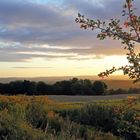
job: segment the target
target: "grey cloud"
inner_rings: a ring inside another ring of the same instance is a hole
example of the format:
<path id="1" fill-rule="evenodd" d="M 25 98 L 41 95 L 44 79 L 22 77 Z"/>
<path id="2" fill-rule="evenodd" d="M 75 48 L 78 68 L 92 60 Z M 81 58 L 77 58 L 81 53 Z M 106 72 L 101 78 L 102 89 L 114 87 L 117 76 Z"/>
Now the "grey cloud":
<path id="1" fill-rule="evenodd" d="M 121 2 L 121 0 L 115 1 L 117 0 L 110 0 L 106 2 L 102 2 L 103 6 L 99 6 L 102 4 L 95 5 L 94 0 L 90 1 L 86 0 L 78 0 L 64 1 L 64 5 L 66 5 L 66 7 L 62 6 L 62 8 L 60 8 L 47 4 L 43 5 L 39 5 L 39 4 L 21 1 L 19 2 L 16 0 L 1 0 L 0 3 L 0 22 L 3 27 L 1 30 L 0 34 L 0 38 L 4 40 L 7 40 L 30 43 L 34 44 L 35 43 L 40 44 L 47 43 L 50 45 L 67 45 L 71 46 L 73 41 L 80 38 L 84 38 L 85 42 L 87 42 L 85 38 L 91 38 L 90 41 L 91 43 L 94 36 L 94 33 L 90 32 L 80 31 L 79 26 L 74 23 L 74 19 L 77 15 L 78 12 L 85 14 L 89 17 L 94 17 L 106 19 L 107 15 L 111 16 L 115 15 L 120 12 L 118 8 L 120 8 Z M 65 15 L 65 11 L 70 7 L 73 11 L 69 16 Z M 75 44 L 75 45 L 79 46 L 81 45 L 86 46 L 89 44 L 84 43 L 83 39 L 81 39 L 81 42 Z M 111 6 L 114 5 L 116 6 Z"/>
<path id="2" fill-rule="evenodd" d="M 77 11 L 91 18 L 95 18 L 105 20 L 112 18 L 116 18 L 121 17 L 122 8 L 124 3 L 125 3 L 125 0 L 72 0 L 68 1 L 65 1 L 65 4 L 75 8 L 76 10 Z M 139 0 L 135 0 L 135 6 L 138 7 L 136 6 L 140 5 L 140 1 Z M 137 9 L 137 10 L 139 14 L 140 9 Z"/>
<path id="3" fill-rule="evenodd" d="M 39 27 L 43 26 L 47 27 L 51 25 L 52 26 L 62 26 L 66 24 L 62 22 L 61 20 L 63 19 L 63 15 L 59 13 L 58 12 L 59 9 L 55 9 L 54 7 L 47 5 L 40 5 L 35 3 L 31 3 L 26 1 L 27 2 L 22 1 L 18 2 L 17 0 L 1 0 L 0 3 L 0 16 L 1 20 L 0 23 L 9 24 L 9 25 L 12 24 L 18 26 L 28 27 L 28 26 L 32 25 L 32 27 Z M 68 24 L 68 21 L 67 22 Z"/>
<path id="4" fill-rule="evenodd" d="M 4 54 L 0 55 L 0 62 L 27 62 L 31 60 L 33 58 L 43 58 L 47 60 L 57 59 L 64 58 L 68 60 L 83 60 L 96 59 L 100 59 L 103 58 L 98 56 L 96 57 L 91 57 L 87 56 L 86 58 L 84 57 L 80 57 L 79 59 L 77 54 L 77 56 L 73 55 L 44 55 L 34 54 L 36 55 L 30 54 L 19 54 L 15 53 L 17 54 L 10 53 L 6 53 L 8 54 Z"/>
<path id="5" fill-rule="evenodd" d="M 30 61 L 30 59 L 35 58 L 43 58 L 47 60 L 57 59 L 59 58 L 63 58 L 71 60 L 80 60 L 97 59 L 101 59 L 103 55 L 121 55 L 126 53 L 124 49 L 124 52 L 122 48 L 121 48 L 119 43 L 114 43 L 114 41 L 110 42 L 110 44 L 108 44 L 108 41 L 105 41 L 105 44 L 101 44 L 93 41 L 92 47 L 64 47 L 51 47 L 47 46 L 45 47 L 43 46 L 23 44 L 10 42 L 4 43 L 0 45 L 0 55 L 1 53 L 0 59 L 1 63 L 3 61 L 8 62 L 8 61 L 12 62 L 21 61 Z M 9 45 L 10 44 L 12 45 Z"/>
<path id="6" fill-rule="evenodd" d="M 82 13 L 89 17 L 98 18 L 102 18 L 100 19 L 106 20 L 112 17 L 116 17 L 120 15 L 122 4 L 125 1 L 119 0 L 90 0 L 92 1 L 86 0 L 76 0 L 64 1 L 62 7 L 57 7 L 57 9 L 55 5 L 44 4 L 40 4 L 32 3 L 27 0 L 26 1 L 16 0 L 0 0 L 0 42 L 9 42 L 9 45 L 0 47 L 1 56 L 0 57 L 0 61 L 28 61 L 33 58 L 37 58 L 39 57 L 47 59 L 59 58 L 78 59 L 82 60 L 86 58 L 79 58 L 70 54 L 73 53 L 77 55 L 77 56 L 81 55 L 85 55 L 89 56 L 94 55 L 100 56 L 101 55 L 115 55 L 115 54 L 119 55 L 124 54 L 121 47 L 119 43 L 117 44 L 112 42 L 108 43 L 110 41 L 101 42 L 95 39 L 95 34 L 91 31 L 87 31 L 79 29 L 79 25 L 74 22 L 75 17 L 76 17 L 78 12 Z M 44 48 L 40 46 L 44 44 L 51 46 L 59 46 L 64 48 Z M 61 56 L 57 55 L 49 55 L 48 52 L 55 53 L 60 53 L 65 54 Z M 46 52 L 46 55 L 38 54 L 29 54 L 32 52 Z M 136 5 L 140 5 L 140 1 L 136 0 Z M 11 42 L 19 42 L 19 44 L 11 44 Z M 66 13 L 69 8 L 70 11 L 68 15 Z M 21 52 L 26 52 L 23 54 L 19 53 Z M 35 48 L 34 45 L 39 45 Z"/>
<path id="7" fill-rule="evenodd" d="M 67 55 L 69 56 L 63 55 L 49 55 L 45 54 L 47 55 L 41 54 L 31 54 L 21 53 L 23 54 L 17 53 L 2 53 L 0 56 L 0 62 L 25 62 L 29 61 L 33 58 L 43 58 L 47 60 L 55 59 L 62 58 L 67 58 L 65 59 L 70 58 L 72 58 L 76 56 L 74 55 Z"/>
<path id="8" fill-rule="evenodd" d="M 81 60 L 96 59 L 100 59 L 100 53 L 96 55 L 96 53 L 92 50 L 93 48 L 59 48 L 54 48 L 48 47 L 50 48 L 38 47 L 25 47 L 19 44 L 15 44 L 15 46 L 11 42 L 12 46 L 7 46 L 7 43 L 4 48 L 4 43 L 0 48 L 0 62 L 14 62 L 19 61 L 17 62 L 26 61 L 30 61 L 30 59 L 35 58 L 42 58 L 48 60 L 63 58 L 70 60 Z"/>
<path id="9" fill-rule="evenodd" d="M 30 58 L 31 60 L 31 56 L 27 55 L 23 54 L 25 55 L 21 54 L 23 55 L 16 54 L 18 53 L 14 53 L 6 52 L 8 53 L 4 52 L 6 53 L 1 53 L 0 58 L 0 62 L 22 62 L 29 61 Z"/>
<path id="10" fill-rule="evenodd" d="M 77 58 L 79 57 L 70 57 L 69 59 L 69 57 L 66 59 L 71 60 L 75 60 L 79 61 L 84 60 L 88 60 L 93 59 L 91 60 L 96 59 L 102 59 L 103 57 L 104 56 L 100 56 L 96 55 L 97 56 L 93 56 L 81 57 Z"/>
<path id="11" fill-rule="evenodd" d="M 105 44 L 98 43 L 93 41 L 92 46 L 84 47 L 65 47 L 67 46 L 61 47 L 46 47 L 39 45 L 41 46 L 35 45 L 37 46 L 29 46 L 26 44 L 13 44 L 9 42 L 9 43 L 13 45 L 9 45 L 9 47 L 6 43 L 5 45 L 3 44 L 0 48 L 0 52 L 2 53 L 7 52 L 20 54 L 25 53 L 38 53 L 38 54 L 42 53 L 48 55 L 49 53 L 53 54 L 54 53 L 63 54 L 65 55 L 63 56 L 72 54 L 81 55 L 113 55 L 117 54 L 118 55 L 122 55 L 124 52 L 121 47 L 118 47 L 120 44 L 116 42 L 114 44 L 114 41 L 110 42 L 109 46 L 108 43 L 107 45 L 108 41 L 105 42 Z"/>
<path id="12" fill-rule="evenodd" d="M 55 45 L 57 44 L 57 40 L 66 41 L 67 37 L 71 37 L 74 33 L 75 32 L 71 33 L 69 28 L 73 29 L 72 28 L 72 23 L 74 26 L 74 19 L 69 18 L 71 17 L 64 16 L 63 12 L 60 8 L 56 9 L 57 8 L 47 5 L 40 5 L 35 3 L 31 3 L 22 1 L 23 2 L 17 2 L 17 0 L 10 0 L 12 1 L 7 0 L 3 0 L 1 1 L 0 2 L 0 24 L 2 28 L 0 30 L 0 38 L 4 40 L 8 40 L 15 41 L 23 43 L 35 43 L 39 44 L 46 43 Z"/>

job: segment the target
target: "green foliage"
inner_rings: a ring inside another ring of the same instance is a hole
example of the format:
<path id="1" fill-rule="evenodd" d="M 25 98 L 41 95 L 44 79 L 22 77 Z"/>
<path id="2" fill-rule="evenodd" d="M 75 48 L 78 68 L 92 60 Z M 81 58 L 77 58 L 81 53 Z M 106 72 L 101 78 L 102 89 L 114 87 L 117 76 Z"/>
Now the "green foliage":
<path id="1" fill-rule="evenodd" d="M 124 136 L 126 140 L 127 138 L 128 140 L 135 139 L 140 139 L 140 120 L 137 120 L 137 116 L 138 116 L 137 112 L 133 110 L 130 110 L 126 112 L 121 116 L 119 116 L 120 118 L 116 121 L 117 123 L 117 132 L 118 132 L 120 136 Z"/>
<path id="2" fill-rule="evenodd" d="M 139 139 L 140 137 L 140 119 L 136 118 L 139 116 L 140 112 L 130 109 L 128 109 L 127 104 L 123 107 L 124 106 L 110 106 L 94 105 L 90 104 L 92 105 L 88 105 L 80 109 L 61 110 L 60 113 L 63 117 L 69 117 L 70 119 L 71 120 L 80 124 L 85 125 L 91 126 L 97 129 L 98 130 L 105 132 L 110 132 L 114 134 L 124 138 L 127 140 L 135 139 Z M 129 107 L 129 104 L 128 105 Z"/>
<path id="3" fill-rule="evenodd" d="M 2 111 L 0 111 L 0 139 L 3 140 L 32 140 L 30 139 L 35 140 L 45 140 L 45 135 L 42 130 L 36 129 L 35 129 L 23 119 L 18 116 L 13 112 L 9 112 L 9 111 L 5 109 Z"/>
<path id="4" fill-rule="evenodd" d="M 96 127 L 96 129 L 102 129 L 102 130 L 107 132 L 108 131 L 109 131 L 114 128 L 114 119 L 113 119 L 115 116 L 114 112 L 112 111 L 110 107 L 106 106 L 108 107 L 96 105 L 88 105 L 83 108 L 78 110 L 79 109 L 63 110 L 59 113 L 64 117 L 68 116 L 71 120 L 82 124 L 89 125 Z"/>
<path id="5" fill-rule="evenodd" d="M 5 84 L 0 83 L 0 93 L 2 94 L 15 95 L 19 94 L 32 95 L 93 95 L 100 94 L 98 92 L 100 87 L 101 87 L 102 90 L 107 89 L 107 85 L 104 82 L 98 81 L 99 85 L 103 85 L 99 87 L 91 81 L 87 79 L 81 80 L 83 79 L 72 78 L 74 79 L 60 81 L 55 83 L 51 85 L 52 84 L 47 84 L 43 82 L 39 82 L 25 81 L 27 80 L 21 81 L 13 81 L 9 83 Z M 105 93 L 101 91 L 100 93 L 101 94 Z"/>
<path id="6" fill-rule="evenodd" d="M 103 82 L 99 81 L 95 81 L 93 84 L 93 86 L 95 93 L 99 94 L 97 95 L 101 95 L 105 94 L 105 93 L 107 89 L 107 85 Z"/>
<path id="7" fill-rule="evenodd" d="M 47 121 L 47 110 L 45 106 L 46 104 L 43 100 L 38 102 L 37 103 L 34 99 L 32 100 L 31 101 L 26 108 L 26 116 L 27 120 L 30 124 L 36 128 L 40 128 L 44 127 L 44 125 Z"/>
<path id="8" fill-rule="evenodd" d="M 11 96 L 13 97 L 5 96 L 0 96 L 0 140 L 53 140 L 94 140 L 92 139 L 99 140 L 106 140 L 110 139 L 112 140 L 116 140 L 119 138 L 110 133 L 106 133 L 99 131 L 95 130 L 94 128 L 87 125 L 83 125 L 72 121 L 68 118 L 64 118 L 59 115 L 59 114 L 54 112 L 57 108 L 58 107 L 60 111 L 61 105 L 60 108 L 58 103 L 56 106 L 56 103 L 50 101 L 45 97 L 41 97 Z"/>

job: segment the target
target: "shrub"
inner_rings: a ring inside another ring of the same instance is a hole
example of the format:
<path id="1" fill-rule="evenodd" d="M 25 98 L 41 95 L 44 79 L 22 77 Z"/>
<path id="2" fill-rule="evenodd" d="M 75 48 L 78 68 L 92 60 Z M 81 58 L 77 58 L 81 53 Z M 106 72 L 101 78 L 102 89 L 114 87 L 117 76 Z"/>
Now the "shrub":
<path id="1" fill-rule="evenodd" d="M 136 116 L 139 116 L 139 112 L 130 109 L 124 110 L 122 107 L 118 106 L 110 106 L 94 105 L 90 104 L 92 105 L 87 105 L 87 106 L 80 109 L 61 110 L 60 113 L 61 116 L 65 117 L 69 117 L 70 119 L 71 120 L 80 124 L 85 125 L 91 126 L 95 128 L 99 131 L 110 132 L 114 134 L 119 136 L 124 137 L 129 140 L 130 139 L 138 139 L 140 135 L 140 119 L 135 119 L 139 117 Z"/>

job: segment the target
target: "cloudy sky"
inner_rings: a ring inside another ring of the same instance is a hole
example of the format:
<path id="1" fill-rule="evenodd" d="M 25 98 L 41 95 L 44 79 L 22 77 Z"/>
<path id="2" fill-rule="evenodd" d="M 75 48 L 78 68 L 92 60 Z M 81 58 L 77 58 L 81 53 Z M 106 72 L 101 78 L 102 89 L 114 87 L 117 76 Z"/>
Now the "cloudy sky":
<path id="1" fill-rule="evenodd" d="M 100 72 L 113 66 L 120 66 L 128 62 L 127 61 L 124 56 L 125 52 L 121 46 L 120 42 L 109 40 L 103 41 L 99 41 L 96 37 L 97 32 L 81 30 L 78 24 L 75 23 L 75 18 L 77 17 L 77 13 L 81 13 L 91 18 L 97 19 L 108 20 L 113 17 L 116 18 L 121 16 L 121 11 L 122 5 L 125 0 L 0 0 L 0 77 L 16 77 L 57 76 L 63 76 L 90 75 L 96 75 Z M 140 0 L 135 0 L 136 5 L 140 5 Z"/>

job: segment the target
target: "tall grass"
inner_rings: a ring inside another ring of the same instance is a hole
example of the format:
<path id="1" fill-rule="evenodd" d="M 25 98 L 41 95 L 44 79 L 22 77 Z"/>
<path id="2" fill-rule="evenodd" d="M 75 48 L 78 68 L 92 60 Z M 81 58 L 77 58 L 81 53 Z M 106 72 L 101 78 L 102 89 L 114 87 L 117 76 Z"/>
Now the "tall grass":
<path id="1" fill-rule="evenodd" d="M 0 140 L 116 140 L 122 137 L 127 139 L 132 137 L 132 133 L 127 134 L 131 129 L 135 137 L 135 138 L 139 138 L 139 133 L 140 120 L 138 120 L 138 114 L 133 110 L 125 111 L 122 116 L 121 114 L 115 110 L 114 106 L 104 106 L 100 104 L 93 104 L 89 105 L 81 104 L 70 104 L 66 103 L 62 104 L 51 101 L 45 96 L 32 97 L 24 96 L 0 96 Z"/>

